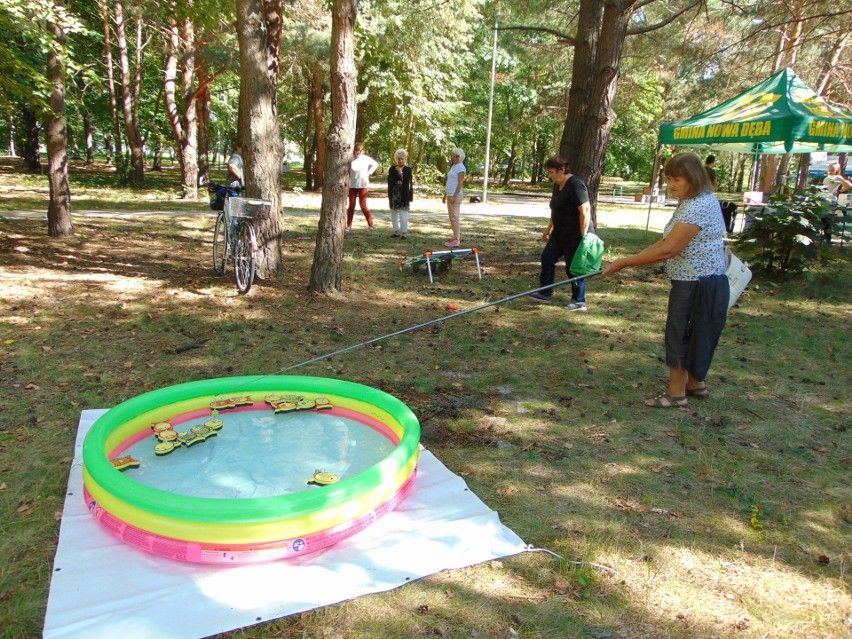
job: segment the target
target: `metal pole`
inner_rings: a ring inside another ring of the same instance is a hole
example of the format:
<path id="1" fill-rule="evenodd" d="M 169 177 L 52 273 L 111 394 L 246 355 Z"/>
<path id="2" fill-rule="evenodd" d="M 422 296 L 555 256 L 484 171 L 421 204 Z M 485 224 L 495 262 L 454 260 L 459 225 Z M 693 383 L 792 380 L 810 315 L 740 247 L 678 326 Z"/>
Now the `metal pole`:
<path id="1" fill-rule="evenodd" d="M 249 380 L 235 388 L 230 391 L 235 392 L 250 385 L 259 380 L 274 375 L 279 375 L 283 373 L 303 366 L 308 365 L 394 337 L 461 316 L 528 296 L 533 293 L 594 277 L 601 274 L 603 270 L 596 271 L 516 294 L 497 300 L 431 320 L 421 324 L 403 329 L 375 338 L 305 361 L 287 367 L 268 375 L 261 375 Z"/>
<path id="2" fill-rule="evenodd" d="M 483 192 L 482 204 L 487 204 L 490 161 L 490 145 L 492 125 L 494 91 L 495 79 L 497 46 L 498 26 L 499 12 L 495 17 L 494 35 L 492 57 L 491 80 L 488 119 L 484 173 Z"/>

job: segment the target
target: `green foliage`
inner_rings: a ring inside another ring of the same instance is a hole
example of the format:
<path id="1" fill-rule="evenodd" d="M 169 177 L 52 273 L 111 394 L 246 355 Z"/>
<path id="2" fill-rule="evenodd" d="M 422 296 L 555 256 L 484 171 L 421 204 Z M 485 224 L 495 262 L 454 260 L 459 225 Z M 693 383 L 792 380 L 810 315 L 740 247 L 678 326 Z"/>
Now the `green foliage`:
<path id="1" fill-rule="evenodd" d="M 834 225 L 833 210 L 828 200 L 812 187 L 805 195 L 777 196 L 770 199 L 769 205 L 754 216 L 748 229 L 743 232 L 737 243 L 737 247 L 747 258 L 752 270 L 772 276 L 789 276 L 801 273 L 809 269 L 818 261 L 825 262 L 830 258 L 830 250 L 822 242 L 823 225 Z"/>

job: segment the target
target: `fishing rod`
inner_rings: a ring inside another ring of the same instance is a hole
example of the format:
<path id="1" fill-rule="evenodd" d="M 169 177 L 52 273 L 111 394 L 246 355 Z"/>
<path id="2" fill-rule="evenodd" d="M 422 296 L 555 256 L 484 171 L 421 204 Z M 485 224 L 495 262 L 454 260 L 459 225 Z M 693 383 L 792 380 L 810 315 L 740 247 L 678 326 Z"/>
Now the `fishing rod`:
<path id="1" fill-rule="evenodd" d="M 233 392 L 266 377 L 277 375 L 339 355 L 401 335 L 458 317 L 498 305 L 548 289 L 554 288 L 596 276 L 603 272 L 602 269 L 588 274 L 582 275 L 513 295 L 498 300 L 460 311 L 378 337 L 352 345 L 324 355 L 286 367 L 276 372 L 260 376 L 246 382 L 239 387 L 231 390 Z"/>

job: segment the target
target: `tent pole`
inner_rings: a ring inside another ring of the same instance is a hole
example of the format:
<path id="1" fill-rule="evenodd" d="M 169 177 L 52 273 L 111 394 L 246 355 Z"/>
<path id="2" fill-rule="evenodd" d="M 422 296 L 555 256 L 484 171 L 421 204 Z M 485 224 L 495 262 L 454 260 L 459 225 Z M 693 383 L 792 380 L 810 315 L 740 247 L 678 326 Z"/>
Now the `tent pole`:
<path id="1" fill-rule="evenodd" d="M 753 163 L 751 168 L 750 177 L 750 186 L 749 191 L 757 191 L 757 180 L 759 172 L 759 160 L 760 162 L 759 146 L 755 144 L 755 148 L 753 156 Z"/>

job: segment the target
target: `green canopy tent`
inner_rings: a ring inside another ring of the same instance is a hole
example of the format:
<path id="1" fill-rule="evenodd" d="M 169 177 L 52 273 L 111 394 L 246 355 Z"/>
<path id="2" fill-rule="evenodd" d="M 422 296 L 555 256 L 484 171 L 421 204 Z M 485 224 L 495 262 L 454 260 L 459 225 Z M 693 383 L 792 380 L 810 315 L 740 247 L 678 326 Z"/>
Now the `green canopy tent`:
<path id="1" fill-rule="evenodd" d="M 658 149 L 664 145 L 673 145 L 750 154 L 756 156 L 763 154 L 805 153 L 824 151 L 832 153 L 852 152 L 852 112 L 831 105 L 817 94 L 790 69 L 786 68 L 744 92 L 704 112 L 685 120 L 661 125 L 659 129 Z M 651 207 L 649 202 L 648 219 L 649 223 Z"/>
<path id="2" fill-rule="evenodd" d="M 737 96 L 709 110 L 685 120 L 660 126 L 658 147 L 665 144 L 755 154 L 807 153 L 817 151 L 838 152 L 852 152 L 852 113 L 829 104 L 800 79 L 791 69 L 787 68 Z"/>

